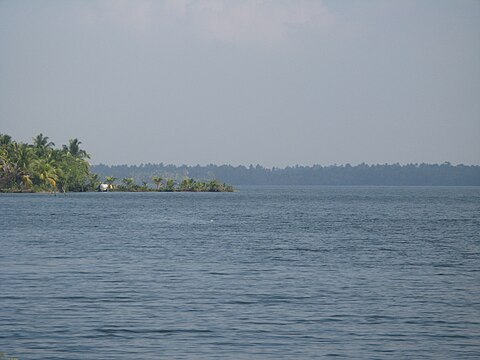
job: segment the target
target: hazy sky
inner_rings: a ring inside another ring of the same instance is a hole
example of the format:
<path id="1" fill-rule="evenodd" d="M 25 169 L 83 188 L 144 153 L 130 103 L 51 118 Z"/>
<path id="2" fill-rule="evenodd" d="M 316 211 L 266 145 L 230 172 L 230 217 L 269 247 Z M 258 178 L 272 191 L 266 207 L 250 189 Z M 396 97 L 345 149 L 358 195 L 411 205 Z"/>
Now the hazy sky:
<path id="1" fill-rule="evenodd" d="M 92 155 L 92 163 L 117 163 L 232 164 L 279 166 L 298 164 L 443 162 L 480 164 L 480 0 L 427 1 L 228 0 L 102 1 L 30 1 L 0 0 L 0 132 L 26 142 L 41 131 L 59 146 L 77 136 Z"/>

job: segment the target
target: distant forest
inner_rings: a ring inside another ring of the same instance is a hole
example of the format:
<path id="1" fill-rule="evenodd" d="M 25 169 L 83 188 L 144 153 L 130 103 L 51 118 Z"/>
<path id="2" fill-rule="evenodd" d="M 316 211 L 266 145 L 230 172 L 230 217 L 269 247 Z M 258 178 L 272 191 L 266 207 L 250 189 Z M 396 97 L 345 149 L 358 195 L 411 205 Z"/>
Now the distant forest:
<path id="1" fill-rule="evenodd" d="M 234 185 L 409 185 L 454 186 L 480 186 L 480 165 L 453 165 L 446 162 L 442 164 L 410 164 L 406 165 L 394 164 L 375 165 L 361 164 L 353 166 L 348 164 L 325 166 L 318 165 L 308 166 L 291 166 L 284 168 L 266 168 L 259 165 L 253 166 L 210 165 L 204 166 L 183 166 L 157 164 L 123 165 L 108 166 L 103 164 L 91 166 L 91 171 L 103 178 L 107 176 L 113 176 L 119 178 L 133 178 L 137 183 L 144 182 L 151 182 L 152 176 L 160 176 L 180 181 L 186 177 L 207 180 L 218 179 Z"/>

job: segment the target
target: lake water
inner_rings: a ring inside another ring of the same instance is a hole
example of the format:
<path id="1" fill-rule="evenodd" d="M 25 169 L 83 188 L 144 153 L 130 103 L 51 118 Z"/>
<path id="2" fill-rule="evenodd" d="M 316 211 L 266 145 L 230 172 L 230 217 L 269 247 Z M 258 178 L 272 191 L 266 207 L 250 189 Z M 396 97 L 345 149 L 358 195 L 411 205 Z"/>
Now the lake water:
<path id="1" fill-rule="evenodd" d="M 52 196 L 43 194 L 0 195 L 0 351 L 20 359 L 227 359 L 300 359 L 336 357 L 354 359 L 480 359 L 480 188 L 373 187 L 242 187 L 235 193 L 91 193 Z"/>

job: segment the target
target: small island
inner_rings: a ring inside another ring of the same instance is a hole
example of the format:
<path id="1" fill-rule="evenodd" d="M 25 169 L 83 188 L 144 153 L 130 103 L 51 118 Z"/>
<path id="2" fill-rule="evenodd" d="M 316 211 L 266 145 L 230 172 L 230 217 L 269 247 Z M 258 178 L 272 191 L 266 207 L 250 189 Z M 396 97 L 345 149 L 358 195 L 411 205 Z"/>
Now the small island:
<path id="1" fill-rule="evenodd" d="M 141 185 L 137 184 L 133 178 L 126 178 L 118 179 L 112 176 L 107 176 L 103 179 L 97 174 L 91 172 L 88 160 L 90 156 L 86 151 L 80 148 L 81 142 L 76 138 L 69 140 L 68 145 L 64 145 L 59 149 L 55 148 L 55 144 L 49 141 L 49 137 L 40 134 L 33 138 L 32 144 L 14 141 L 10 135 L 0 134 L 0 192 L 19 193 L 50 192 L 48 193 L 66 192 L 107 191 L 144 192 L 233 192 L 234 188 L 230 185 L 221 182 L 215 179 L 206 181 L 193 179 L 186 176 L 182 179 L 176 179 L 157 175 L 143 181 Z"/>
<path id="2" fill-rule="evenodd" d="M 120 184 L 115 183 L 118 179 L 112 176 L 107 176 L 105 182 L 99 185 L 98 190 L 104 192 L 112 191 L 129 192 L 147 192 L 151 191 L 162 192 L 233 192 L 234 190 L 233 186 L 221 182 L 217 180 L 203 181 L 190 178 L 186 176 L 183 180 L 179 182 L 172 178 L 164 178 L 160 176 L 152 176 L 152 180 L 155 185 L 155 188 L 150 187 L 148 181 L 143 181 L 141 185 L 136 184 L 133 178 L 122 178 Z"/>

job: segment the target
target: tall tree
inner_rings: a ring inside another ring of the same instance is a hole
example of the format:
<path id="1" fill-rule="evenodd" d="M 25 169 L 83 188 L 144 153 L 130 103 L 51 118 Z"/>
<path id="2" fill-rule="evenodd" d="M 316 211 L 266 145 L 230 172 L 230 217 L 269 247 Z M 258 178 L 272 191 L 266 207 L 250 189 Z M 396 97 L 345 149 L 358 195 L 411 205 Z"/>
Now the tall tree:
<path id="1" fill-rule="evenodd" d="M 163 180 L 163 178 L 159 176 L 152 176 L 152 180 L 155 184 L 158 191 L 159 190 Z"/>
<path id="2" fill-rule="evenodd" d="M 110 189 L 113 189 L 115 181 L 117 180 L 117 178 L 113 176 L 106 176 L 105 180 L 108 185 L 109 190 Z"/>
<path id="3" fill-rule="evenodd" d="M 70 139 L 69 142 L 68 147 L 67 145 L 63 145 L 63 151 L 66 152 L 70 153 L 72 156 L 80 158 L 90 158 L 90 157 L 85 150 L 81 149 L 80 146 L 83 143 L 76 138 L 73 139 Z"/>
<path id="4" fill-rule="evenodd" d="M 49 137 L 45 136 L 41 133 L 34 138 L 33 139 L 34 142 L 33 143 L 34 147 L 41 148 L 50 148 L 56 145 L 52 142 L 49 142 Z"/>
<path id="5" fill-rule="evenodd" d="M 165 190 L 171 192 L 175 190 L 175 180 L 171 178 L 169 178 L 166 183 Z"/>
<path id="6" fill-rule="evenodd" d="M 2 146 L 10 144 L 12 141 L 12 140 L 11 136 L 4 134 L 0 134 L 0 146 Z"/>
<path id="7" fill-rule="evenodd" d="M 56 189 L 57 180 L 58 180 L 59 171 L 56 167 L 54 162 L 50 159 L 46 158 L 42 158 L 35 161 L 35 167 L 36 173 L 39 179 L 45 184 L 47 188 L 54 190 Z"/>
<path id="8" fill-rule="evenodd" d="M 134 187 L 135 183 L 133 178 L 124 178 L 121 180 L 125 187 L 127 191 L 130 191 L 134 189 Z"/>
<path id="9" fill-rule="evenodd" d="M 38 156 L 42 157 L 51 152 L 52 148 L 56 145 L 52 142 L 48 141 L 49 137 L 45 136 L 41 133 L 34 138 L 33 139 L 33 145 L 35 149 Z"/>

